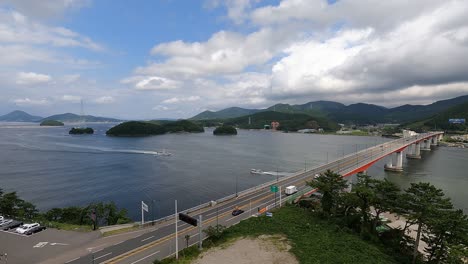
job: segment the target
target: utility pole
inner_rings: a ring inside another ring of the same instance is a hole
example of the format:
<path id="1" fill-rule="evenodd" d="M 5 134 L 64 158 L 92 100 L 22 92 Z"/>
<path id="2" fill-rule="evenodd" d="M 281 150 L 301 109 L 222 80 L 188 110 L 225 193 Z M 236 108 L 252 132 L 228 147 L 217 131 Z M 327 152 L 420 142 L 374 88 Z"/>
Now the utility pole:
<path id="1" fill-rule="evenodd" d="M 177 200 L 175 200 L 175 256 L 177 260 L 178 258 L 178 229 L 177 224 L 178 220 L 177 211 Z"/>
<path id="2" fill-rule="evenodd" d="M 199 228 L 199 250 L 201 251 L 203 249 L 202 246 L 202 214 L 200 214 L 199 217 L 199 226 L 198 224 Z"/>

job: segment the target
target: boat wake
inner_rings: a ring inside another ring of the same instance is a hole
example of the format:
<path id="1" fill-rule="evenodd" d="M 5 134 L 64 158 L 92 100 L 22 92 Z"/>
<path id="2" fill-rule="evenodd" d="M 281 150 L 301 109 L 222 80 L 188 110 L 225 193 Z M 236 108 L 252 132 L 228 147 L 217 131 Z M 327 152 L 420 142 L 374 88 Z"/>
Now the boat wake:
<path id="1" fill-rule="evenodd" d="M 269 171 L 263 171 L 259 169 L 251 169 L 250 173 L 253 174 L 267 175 L 274 176 L 289 176 L 294 174 L 289 172 Z"/>

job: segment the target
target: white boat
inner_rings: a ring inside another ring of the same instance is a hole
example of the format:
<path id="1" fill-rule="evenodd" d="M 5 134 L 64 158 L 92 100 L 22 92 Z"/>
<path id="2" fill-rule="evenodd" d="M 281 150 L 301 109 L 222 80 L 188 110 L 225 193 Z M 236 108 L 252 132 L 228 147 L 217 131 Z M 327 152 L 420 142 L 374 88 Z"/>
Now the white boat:
<path id="1" fill-rule="evenodd" d="M 172 154 L 168 152 L 167 152 L 164 148 L 162 152 L 156 152 L 157 154 L 155 155 L 160 156 L 171 156 Z"/>
<path id="2" fill-rule="evenodd" d="M 250 173 L 253 174 L 263 174 L 263 171 L 259 169 L 251 169 Z"/>

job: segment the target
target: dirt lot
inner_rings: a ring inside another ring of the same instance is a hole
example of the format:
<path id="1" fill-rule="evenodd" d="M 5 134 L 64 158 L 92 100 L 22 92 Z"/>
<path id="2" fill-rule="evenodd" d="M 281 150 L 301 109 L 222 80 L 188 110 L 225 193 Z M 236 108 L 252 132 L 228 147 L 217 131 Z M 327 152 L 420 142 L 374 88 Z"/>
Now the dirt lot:
<path id="1" fill-rule="evenodd" d="M 257 264 L 261 263 L 276 264 L 285 264 L 283 263 L 294 264 L 299 263 L 294 255 L 289 252 L 290 246 L 288 243 L 287 239 L 281 236 L 261 236 L 256 239 L 246 238 L 237 240 L 223 247 L 211 249 L 201 255 L 199 259 L 194 262 L 194 264 L 216 264 L 220 263 L 229 264 Z"/>

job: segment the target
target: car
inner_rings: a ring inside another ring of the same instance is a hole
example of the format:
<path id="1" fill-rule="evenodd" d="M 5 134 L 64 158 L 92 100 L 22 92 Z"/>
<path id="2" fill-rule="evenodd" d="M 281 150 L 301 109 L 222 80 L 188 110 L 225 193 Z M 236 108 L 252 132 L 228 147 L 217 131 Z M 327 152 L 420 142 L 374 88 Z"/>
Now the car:
<path id="1" fill-rule="evenodd" d="M 23 225 L 23 222 L 19 221 L 13 220 L 13 222 L 7 225 L 0 227 L 5 231 L 15 228 L 19 227 Z"/>
<path id="2" fill-rule="evenodd" d="M 6 226 L 13 222 L 13 220 L 11 219 L 6 219 L 2 221 L 0 221 L 0 227 Z"/>
<path id="3" fill-rule="evenodd" d="M 24 234 L 28 235 L 32 235 L 31 234 L 39 232 L 46 229 L 46 227 L 44 226 L 37 226 L 32 228 Z"/>
<path id="4" fill-rule="evenodd" d="M 0 222 L 4 221 L 4 217 L 0 215 Z"/>
<path id="5" fill-rule="evenodd" d="M 235 209 L 232 213 L 233 216 L 236 216 L 241 214 L 245 212 L 244 211 L 240 209 Z"/>
<path id="6" fill-rule="evenodd" d="M 38 224 L 40 223 L 33 223 L 31 224 L 25 224 L 20 227 L 19 226 L 16 230 L 17 233 L 21 234 L 25 234 L 29 232 L 31 230 L 41 225 Z"/>

